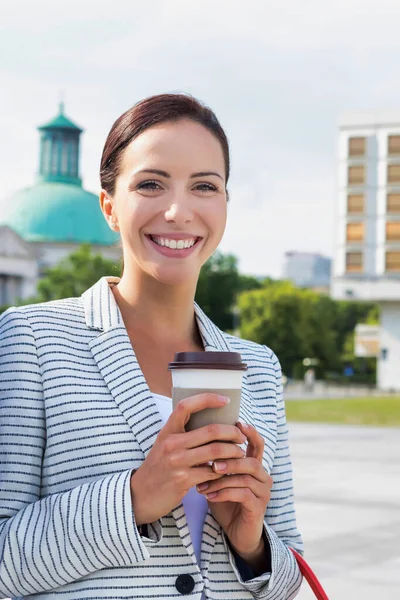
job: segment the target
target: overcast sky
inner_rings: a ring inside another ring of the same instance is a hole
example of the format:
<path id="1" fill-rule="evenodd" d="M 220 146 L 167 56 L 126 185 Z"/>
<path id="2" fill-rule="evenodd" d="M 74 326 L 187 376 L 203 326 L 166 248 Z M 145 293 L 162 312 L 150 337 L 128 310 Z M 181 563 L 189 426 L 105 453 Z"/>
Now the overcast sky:
<path id="1" fill-rule="evenodd" d="M 396 110 L 400 108 L 400 0 L 238 0 L 170 0 L 93 2 L 89 0 L 0 0 L 0 198 L 33 182 L 38 164 L 38 135 L 35 128 L 56 115 L 61 90 L 65 96 L 66 114 L 86 130 L 82 138 L 81 171 L 85 188 L 98 193 L 98 166 L 103 143 L 113 121 L 136 101 L 154 93 L 186 90 L 213 107 L 230 138 L 232 154 L 231 198 L 227 231 L 221 249 L 238 255 L 242 272 L 276 276 L 281 274 L 285 250 L 315 251 L 332 256 L 335 236 L 336 130 L 339 114 L 352 111 Z"/>

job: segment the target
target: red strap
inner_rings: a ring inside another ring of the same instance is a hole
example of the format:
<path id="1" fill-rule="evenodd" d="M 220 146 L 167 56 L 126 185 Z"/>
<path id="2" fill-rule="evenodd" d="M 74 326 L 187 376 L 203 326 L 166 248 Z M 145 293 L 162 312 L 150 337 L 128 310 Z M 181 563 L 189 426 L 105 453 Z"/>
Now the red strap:
<path id="1" fill-rule="evenodd" d="M 329 600 L 327 595 L 317 577 L 303 557 L 301 555 L 291 548 L 290 548 L 296 559 L 300 570 L 305 579 L 307 580 L 311 588 L 315 595 L 318 600 Z"/>

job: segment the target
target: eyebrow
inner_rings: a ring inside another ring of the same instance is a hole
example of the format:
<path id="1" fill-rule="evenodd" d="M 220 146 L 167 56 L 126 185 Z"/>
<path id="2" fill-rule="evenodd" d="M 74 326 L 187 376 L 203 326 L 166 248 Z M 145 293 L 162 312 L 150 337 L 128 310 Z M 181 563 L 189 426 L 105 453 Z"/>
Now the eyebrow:
<path id="1" fill-rule="evenodd" d="M 146 173 L 158 175 L 167 178 L 171 178 L 171 175 L 165 171 L 156 169 L 144 169 L 140 171 L 137 173 Z M 210 171 L 207 171 L 203 172 L 194 173 L 189 177 L 192 178 L 211 176 L 216 176 L 223 180 L 223 177 L 219 174 L 215 172 Z"/>

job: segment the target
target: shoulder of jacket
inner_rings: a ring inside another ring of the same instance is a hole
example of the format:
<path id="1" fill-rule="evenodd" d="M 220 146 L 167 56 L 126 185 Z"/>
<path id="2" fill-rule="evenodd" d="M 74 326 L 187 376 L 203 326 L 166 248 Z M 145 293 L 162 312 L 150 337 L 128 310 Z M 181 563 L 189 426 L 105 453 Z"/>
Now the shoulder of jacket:
<path id="1" fill-rule="evenodd" d="M 257 343 L 253 341 L 248 340 L 237 337 L 230 334 L 225 334 L 227 340 L 233 351 L 241 352 L 242 356 L 246 354 L 255 358 L 266 361 L 274 365 L 279 362 L 275 354 L 268 346 Z"/>
<path id="2" fill-rule="evenodd" d="M 0 319 L 9 321 L 20 318 L 30 320 L 33 318 L 46 318 L 46 316 L 58 315 L 62 314 L 81 313 L 83 312 L 83 303 L 81 297 L 56 300 L 47 302 L 10 307 L 5 312 L 0 315 Z"/>

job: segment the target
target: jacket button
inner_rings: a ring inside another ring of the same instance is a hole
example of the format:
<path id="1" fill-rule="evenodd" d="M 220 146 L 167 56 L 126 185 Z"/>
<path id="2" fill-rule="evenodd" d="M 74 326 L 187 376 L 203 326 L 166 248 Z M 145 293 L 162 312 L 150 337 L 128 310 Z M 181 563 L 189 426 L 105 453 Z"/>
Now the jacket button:
<path id="1" fill-rule="evenodd" d="M 182 574 L 177 577 L 175 584 L 176 589 L 183 595 L 190 594 L 193 590 L 195 586 L 195 584 L 194 580 L 192 576 L 188 574 Z"/>

